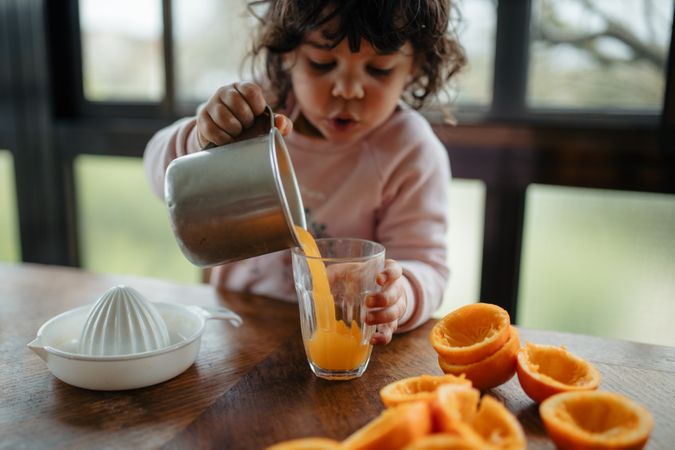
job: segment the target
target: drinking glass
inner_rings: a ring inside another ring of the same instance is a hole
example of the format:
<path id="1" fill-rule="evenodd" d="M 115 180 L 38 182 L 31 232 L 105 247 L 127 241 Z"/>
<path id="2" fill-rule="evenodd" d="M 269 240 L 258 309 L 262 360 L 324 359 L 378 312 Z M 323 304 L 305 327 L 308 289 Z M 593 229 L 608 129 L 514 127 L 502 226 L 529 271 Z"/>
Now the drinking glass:
<path id="1" fill-rule="evenodd" d="M 319 377 L 332 380 L 344 380 L 359 377 L 364 373 L 370 358 L 372 347 L 370 340 L 376 327 L 365 323 L 367 313 L 366 300 L 369 295 L 380 290 L 375 278 L 384 268 L 385 249 L 382 245 L 368 240 L 345 238 L 326 238 L 315 240 L 321 256 L 308 256 L 298 247 L 292 248 L 292 260 L 295 285 L 297 291 L 303 340 L 310 368 Z"/>

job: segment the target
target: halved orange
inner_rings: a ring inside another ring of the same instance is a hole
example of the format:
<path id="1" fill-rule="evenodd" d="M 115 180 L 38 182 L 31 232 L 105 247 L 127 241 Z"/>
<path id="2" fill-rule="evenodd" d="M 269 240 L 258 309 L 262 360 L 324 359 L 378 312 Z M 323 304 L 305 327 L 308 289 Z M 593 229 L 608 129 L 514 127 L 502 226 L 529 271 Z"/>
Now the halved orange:
<path id="1" fill-rule="evenodd" d="M 377 417 L 348 437 L 342 444 L 345 450 L 376 450 L 381 449 L 396 450 L 401 449 L 418 439 L 430 433 L 432 428 L 430 409 L 427 401 L 406 402 L 398 406 L 386 409 Z"/>
<path id="2" fill-rule="evenodd" d="M 448 386 L 440 387 L 436 399 L 431 404 L 435 422 L 439 432 L 454 435 L 470 443 L 481 442 L 480 448 L 508 449 L 512 450 L 523 449 L 527 446 L 524 432 L 517 418 L 499 401 L 488 395 L 484 395 L 479 405 L 480 393 L 475 389 L 464 386 Z"/>
<path id="3" fill-rule="evenodd" d="M 266 450 L 338 450 L 342 449 L 341 443 L 332 439 L 317 437 L 309 437 L 305 438 L 301 438 L 282 442 L 267 448 Z"/>
<path id="4" fill-rule="evenodd" d="M 391 383 L 383 387 L 379 393 L 383 402 L 386 407 L 391 407 L 406 402 L 424 400 L 429 400 L 433 398 L 437 389 L 441 386 L 447 384 L 459 384 L 471 386 L 471 382 L 462 376 L 456 376 L 451 374 L 438 376 L 428 375 L 424 375 L 406 378 Z"/>
<path id="5" fill-rule="evenodd" d="M 439 387 L 430 403 L 434 428 L 435 431 L 459 435 L 463 433 L 466 423 L 470 423 L 474 420 L 477 410 L 480 398 L 480 393 L 478 390 L 466 385 L 457 385 L 447 384 Z"/>
<path id="6" fill-rule="evenodd" d="M 519 382 L 527 395 L 533 400 L 538 403 L 555 394 L 563 392 L 595 389 L 599 386 L 601 379 L 600 372 L 589 362 L 571 353 L 563 346 L 559 347 L 528 343 L 518 351 L 517 360 L 517 370 Z"/>
<path id="7" fill-rule="evenodd" d="M 472 428 L 480 435 L 484 442 L 493 448 L 508 450 L 524 450 L 526 447 L 526 439 L 525 434 L 521 425 L 517 418 L 499 401 L 489 395 L 485 395 L 482 399 L 476 415 L 474 419 L 471 423 Z"/>
<path id="8" fill-rule="evenodd" d="M 508 312 L 499 306 L 486 303 L 476 303 L 463 306 L 453 311 L 438 321 L 431 330 L 429 338 L 432 345 L 438 354 L 452 364 L 471 364 L 486 358 L 501 348 L 508 338 L 510 319 Z"/>
<path id="9" fill-rule="evenodd" d="M 539 408 L 540 414 L 549 435 L 559 448 L 572 449 L 588 448 L 599 449 L 641 449 L 646 445 L 653 427 L 653 419 L 650 413 L 642 406 L 624 396 L 614 393 L 599 391 L 574 391 L 556 394 L 542 402 Z"/>
<path id="10" fill-rule="evenodd" d="M 485 443 L 475 435 L 471 436 L 460 436 L 455 434 L 443 433 L 436 433 L 424 437 L 415 441 L 404 450 L 485 450 Z"/>
<path id="11" fill-rule="evenodd" d="M 444 373 L 458 375 L 464 374 L 472 383 L 474 387 L 483 390 L 490 389 L 506 382 L 516 373 L 516 357 L 520 345 L 519 334 L 515 327 L 509 326 L 508 340 L 499 350 L 486 358 L 475 363 L 462 365 L 452 364 L 443 357 L 439 355 L 438 361 L 440 366 Z"/>

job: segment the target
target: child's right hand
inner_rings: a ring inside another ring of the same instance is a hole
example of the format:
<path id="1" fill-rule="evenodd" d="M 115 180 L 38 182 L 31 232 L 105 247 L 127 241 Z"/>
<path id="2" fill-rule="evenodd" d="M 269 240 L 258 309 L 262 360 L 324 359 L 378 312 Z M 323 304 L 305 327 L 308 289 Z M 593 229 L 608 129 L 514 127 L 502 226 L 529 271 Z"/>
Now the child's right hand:
<path id="1" fill-rule="evenodd" d="M 216 92 L 198 112 L 197 117 L 197 137 L 200 148 L 204 149 L 211 144 L 218 146 L 236 141 L 244 131 L 252 126 L 256 117 L 263 113 L 266 103 L 262 90 L 258 85 L 248 82 L 240 82 L 220 87 Z M 289 118 L 280 114 L 275 114 L 275 125 L 284 137 L 292 131 L 293 125 Z"/>

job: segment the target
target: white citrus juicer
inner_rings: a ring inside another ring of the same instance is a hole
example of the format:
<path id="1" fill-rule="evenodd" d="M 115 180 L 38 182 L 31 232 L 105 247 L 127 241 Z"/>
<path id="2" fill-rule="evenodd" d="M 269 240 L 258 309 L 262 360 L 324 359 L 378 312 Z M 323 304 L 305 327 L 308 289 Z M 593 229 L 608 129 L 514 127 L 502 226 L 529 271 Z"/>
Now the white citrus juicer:
<path id="1" fill-rule="evenodd" d="M 224 307 L 187 306 L 173 303 L 151 302 L 134 289 L 124 286 L 116 286 L 104 293 L 93 306 L 84 306 L 67 311 L 52 318 L 43 324 L 37 332 L 37 337 L 27 346 L 46 363 L 50 372 L 64 382 L 79 387 L 96 390 L 124 390 L 150 386 L 170 379 L 180 374 L 193 364 L 198 354 L 206 321 L 212 319 L 225 320 L 237 328 L 243 322 L 239 315 Z M 224 340 L 221 345 L 228 346 L 228 341 Z"/>
<path id="2" fill-rule="evenodd" d="M 86 355 L 122 355 L 146 352 L 160 349 L 168 346 L 170 342 L 169 332 L 163 318 L 159 314 L 154 305 L 133 288 L 121 285 L 109 289 L 93 306 L 82 331 L 79 343 L 79 353 Z"/>

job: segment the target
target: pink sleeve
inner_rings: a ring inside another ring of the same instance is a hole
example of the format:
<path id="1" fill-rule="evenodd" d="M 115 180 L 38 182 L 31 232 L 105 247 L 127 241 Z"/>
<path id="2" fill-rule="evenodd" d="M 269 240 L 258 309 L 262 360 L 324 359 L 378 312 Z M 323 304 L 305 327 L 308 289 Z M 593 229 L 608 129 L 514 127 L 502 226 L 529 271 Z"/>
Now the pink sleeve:
<path id="1" fill-rule="evenodd" d="M 187 154 L 196 152 L 200 150 L 197 140 L 196 129 L 196 119 L 193 117 L 179 120 L 173 124 L 157 132 L 150 140 L 146 146 L 143 159 L 144 163 L 146 176 L 154 193 L 160 198 L 164 199 L 164 181 L 166 169 L 171 161 L 176 158 Z"/>
<path id="2" fill-rule="evenodd" d="M 427 139 L 422 136 L 416 145 L 399 160 L 385 182 L 382 207 L 378 214 L 379 222 L 377 230 L 378 239 L 387 249 L 387 258 L 395 259 L 402 267 L 407 282 L 405 287 L 408 295 L 408 308 L 401 320 L 397 332 L 409 331 L 426 322 L 441 304 L 449 273 L 446 263 L 446 250 L 447 215 L 449 203 L 450 171 L 446 150 L 433 134 L 426 121 L 423 125 L 417 124 L 416 135 L 428 135 Z"/>

